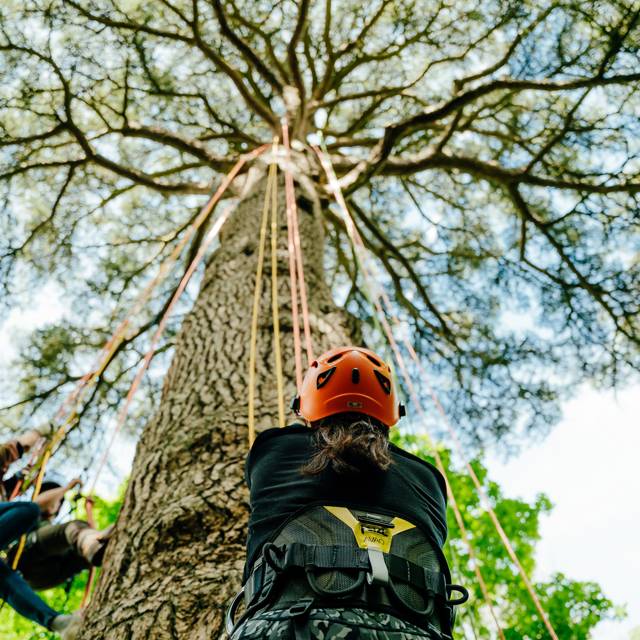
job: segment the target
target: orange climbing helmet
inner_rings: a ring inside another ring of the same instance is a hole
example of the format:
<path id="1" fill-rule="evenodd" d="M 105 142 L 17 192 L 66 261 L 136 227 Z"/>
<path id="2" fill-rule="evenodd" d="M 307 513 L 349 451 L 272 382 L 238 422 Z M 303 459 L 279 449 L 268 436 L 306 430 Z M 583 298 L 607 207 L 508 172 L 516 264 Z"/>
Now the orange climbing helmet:
<path id="1" fill-rule="evenodd" d="M 378 355 L 368 349 L 352 346 L 345 346 L 333 349 L 323 354 L 312 363 L 304 378 L 299 396 L 294 399 L 292 406 L 295 413 L 312 422 L 340 413 L 362 413 L 374 418 L 388 427 L 394 426 L 405 413 L 404 406 L 398 402 L 390 368 Z"/>

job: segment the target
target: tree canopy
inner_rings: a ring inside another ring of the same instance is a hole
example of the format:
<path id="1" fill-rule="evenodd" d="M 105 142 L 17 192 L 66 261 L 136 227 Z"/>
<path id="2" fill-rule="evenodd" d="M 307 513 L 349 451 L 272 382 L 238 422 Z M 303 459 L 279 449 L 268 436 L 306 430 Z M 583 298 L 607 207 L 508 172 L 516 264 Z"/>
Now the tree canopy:
<path id="1" fill-rule="evenodd" d="M 378 258 L 384 288 L 392 294 L 446 406 L 458 424 L 476 439 L 497 438 L 549 425 L 558 417 L 558 399 L 582 380 L 610 386 L 638 370 L 638 193 L 639 189 L 638 6 L 630 0 L 575 2 L 377 0 L 373 2 L 255 0 L 109 0 L 98 5 L 80 0 L 8 0 L 0 10 L 0 55 L 5 87 L 0 102 L 0 192 L 2 196 L 0 267 L 3 313 L 20 304 L 52 278 L 63 286 L 70 308 L 64 323 L 35 332 L 12 373 L 4 415 L 9 423 L 50 414 L 61 393 L 82 374 L 92 353 L 184 232 L 199 205 L 241 153 L 271 139 L 286 114 L 295 140 L 297 178 L 313 181 L 324 199 L 327 279 L 346 308 L 373 327 L 372 314 L 341 223 L 330 203 L 320 168 L 306 144 L 321 132 L 365 242 Z M 113 410 L 176 283 L 174 278 L 157 294 L 99 382 L 81 419 L 94 425 Z M 192 257 L 204 233 L 198 233 L 187 251 Z"/>

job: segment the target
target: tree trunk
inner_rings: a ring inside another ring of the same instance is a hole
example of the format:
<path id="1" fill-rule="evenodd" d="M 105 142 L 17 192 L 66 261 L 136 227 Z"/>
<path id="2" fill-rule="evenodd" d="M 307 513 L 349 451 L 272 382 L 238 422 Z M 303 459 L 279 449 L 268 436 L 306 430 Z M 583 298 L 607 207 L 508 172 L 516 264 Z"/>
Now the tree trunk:
<path id="1" fill-rule="evenodd" d="M 266 183 L 263 176 L 222 230 L 221 245 L 208 263 L 197 301 L 181 329 L 157 414 L 150 420 L 139 441 L 124 505 L 81 636 L 82 640 L 150 640 L 157 639 L 210 640 L 224 635 L 223 619 L 226 605 L 239 588 L 245 553 L 248 505 L 242 470 L 248 449 L 247 409 L 250 330 L 258 244 L 258 232 Z M 309 194 L 298 198 L 301 237 L 315 353 L 351 340 L 354 330 L 351 320 L 335 306 L 323 276 L 322 222 L 317 198 Z M 256 418 L 259 429 L 278 425 L 271 311 L 270 255 L 267 241 L 257 360 Z M 295 380 L 284 190 L 280 181 L 278 271 L 286 405 L 295 392 Z"/>

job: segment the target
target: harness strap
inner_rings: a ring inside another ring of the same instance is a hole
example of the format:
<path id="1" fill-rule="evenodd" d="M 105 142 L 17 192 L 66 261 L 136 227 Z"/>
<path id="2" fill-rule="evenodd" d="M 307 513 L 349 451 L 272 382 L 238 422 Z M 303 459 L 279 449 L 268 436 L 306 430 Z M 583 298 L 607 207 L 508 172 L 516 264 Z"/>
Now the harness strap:
<path id="1" fill-rule="evenodd" d="M 309 640 L 306 619 L 312 606 L 335 606 L 336 598 L 346 606 L 364 606 L 369 603 L 368 588 L 361 590 L 365 583 L 365 574 L 373 577 L 373 570 L 369 558 L 368 550 L 342 545 L 310 545 L 295 542 L 280 546 L 270 543 L 266 544 L 261 557 L 255 562 L 249 577 L 243 588 L 245 605 L 245 612 L 235 624 L 233 619 L 241 594 L 234 601 L 227 618 L 227 629 L 229 634 L 257 612 L 268 607 L 280 597 L 282 588 L 290 582 L 285 573 L 292 569 L 304 570 L 310 587 L 316 594 L 288 606 L 285 610 L 291 618 L 291 631 L 296 640 Z M 425 568 L 397 555 L 384 553 L 382 557 L 390 578 L 388 584 L 383 585 L 401 608 L 405 608 L 416 620 L 421 618 L 437 639 L 450 640 L 453 606 L 460 604 L 468 598 L 468 594 L 464 588 L 448 584 L 445 575 Z M 341 593 L 327 593 L 315 587 L 314 570 L 320 571 L 345 570 L 357 571 L 361 574 L 352 586 Z M 427 607 L 423 610 L 413 609 L 397 596 L 394 581 L 403 581 L 427 596 Z M 428 618 L 437 611 L 441 626 L 438 630 L 428 622 Z M 463 596 L 456 600 L 450 600 L 451 591 L 458 591 Z"/>
<path id="2" fill-rule="evenodd" d="M 393 554 L 385 554 L 390 576 L 394 578 L 404 581 L 422 591 L 425 591 L 432 595 L 440 596 L 447 600 L 447 585 L 445 577 L 443 573 L 430 570 L 420 566 L 412 562 Z"/>
<path id="3" fill-rule="evenodd" d="M 297 567 L 305 569 L 341 569 L 370 570 L 370 565 L 367 550 L 350 546 L 332 545 L 320 546 L 294 542 L 287 545 L 281 568 L 283 571 L 293 567 Z"/>
<path id="4" fill-rule="evenodd" d="M 245 586 L 245 595 L 247 603 L 251 603 L 257 593 L 261 593 L 274 582 L 277 574 L 281 574 L 292 568 L 300 568 L 308 572 L 315 570 L 354 570 L 372 572 L 372 568 L 368 550 L 351 546 L 335 545 L 311 545 L 295 542 L 284 546 L 266 545 L 264 552 L 264 556 L 257 561 Z M 447 604 L 451 585 L 448 586 L 443 573 L 425 568 L 397 555 L 384 553 L 383 556 L 391 579 L 403 581 L 420 591 L 441 599 Z"/>

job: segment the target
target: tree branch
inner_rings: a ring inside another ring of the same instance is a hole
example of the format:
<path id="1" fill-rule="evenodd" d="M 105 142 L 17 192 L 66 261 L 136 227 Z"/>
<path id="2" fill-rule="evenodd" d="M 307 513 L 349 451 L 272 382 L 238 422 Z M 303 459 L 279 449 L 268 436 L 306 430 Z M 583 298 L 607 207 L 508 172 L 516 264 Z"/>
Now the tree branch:
<path id="1" fill-rule="evenodd" d="M 299 42 L 307 25 L 307 19 L 310 1 L 308 0 L 300 0 L 299 5 L 298 17 L 295 28 L 287 49 L 287 53 L 288 65 L 291 70 L 294 81 L 299 93 L 300 98 L 301 108 L 304 109 L 306 98 L 306 93 L 304 83 L 300 69 L 296 49 Z"/>
<path id="2" fill-rule="evenodd" d="M 272 87 L 277 93 L 282 93 L 283 85 L 282 83 L 256 53 L 229 25 L 222 4 L 221 0 L 209 0 L 217 17 L 222 34 L 227 37 L 243 56 L 249 65 L 254 67 Z"/>

